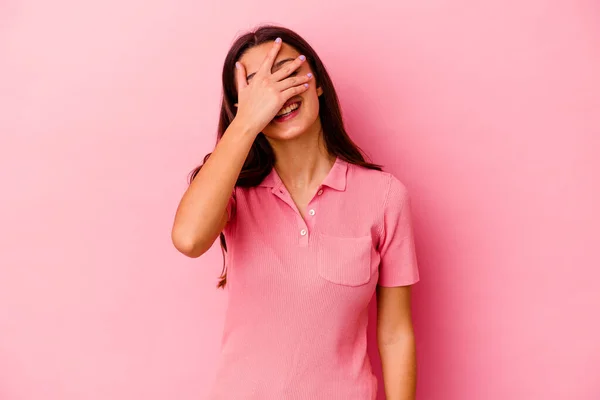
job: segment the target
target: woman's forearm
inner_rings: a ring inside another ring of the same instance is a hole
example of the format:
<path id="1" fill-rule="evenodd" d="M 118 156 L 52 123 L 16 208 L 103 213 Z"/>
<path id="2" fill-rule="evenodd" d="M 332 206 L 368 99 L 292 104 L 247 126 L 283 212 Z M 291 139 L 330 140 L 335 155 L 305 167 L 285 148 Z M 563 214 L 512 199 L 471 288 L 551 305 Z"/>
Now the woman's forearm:
<path id="1" fill-rule="evenodd" d="M 394 341 L 383 342 L 379 342 L 379 353 L 381 360 L 385 391 L 386 396 L 386 400 L 414 400 L 416 395 L 416 354 L 414 334 L 412 332 L 396 336 Z"/>
<path id="2" fill-rule="evenodd" d="M 257 133 L 249 130 L 240 122 L 234 120 L 227 129 L 210 156 L 184 194 L 177 209 L 171 234 L 174 245 L 181 252 L 191 257 L 197 257 L 209 249 L 224 227 L 227 217 L 225 210 L 240 172 Z"/>

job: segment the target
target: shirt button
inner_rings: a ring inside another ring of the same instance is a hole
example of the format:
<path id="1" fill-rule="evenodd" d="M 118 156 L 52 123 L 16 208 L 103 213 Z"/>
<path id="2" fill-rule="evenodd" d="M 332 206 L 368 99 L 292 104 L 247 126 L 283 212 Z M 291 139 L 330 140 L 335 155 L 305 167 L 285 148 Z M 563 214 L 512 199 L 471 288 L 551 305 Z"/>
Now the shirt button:
<path id="1" fill-rule="evenodd" d="M 310 211 L 309 209 L 309 213 L 311 216 L 315 215 L 315 211 L 316 210 L 312 209 Z"/>
<path id="2" fill-rule="evenodd" d="M 308 233 L 307 232 L 305 229 L 302 229 L 300 232 L 301 235 L 304 236 Z"/>
<path id="3" fill-rule="evenodd" d="M 319 191 L 318 189 L 317 195 L 321 195 L 323 192 L 323 191 L 321 188 Z"/>

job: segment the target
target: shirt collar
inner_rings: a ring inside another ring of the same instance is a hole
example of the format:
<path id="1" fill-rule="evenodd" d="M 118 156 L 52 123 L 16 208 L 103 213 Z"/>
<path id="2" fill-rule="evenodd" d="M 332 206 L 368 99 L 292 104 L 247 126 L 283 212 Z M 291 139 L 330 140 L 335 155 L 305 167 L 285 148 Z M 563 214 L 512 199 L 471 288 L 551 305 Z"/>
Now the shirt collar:
<path id="1" fill-rule="evenodd" d="M 322 186 L 327 186 L 340 191 L 344 191 L 346 188 L 347 176 L 348 162 L 337 157 L 332 167 L 322 183 Z M 267 187 L 271 187 L 275 192 L 283 183 L 276 170 L 273 167 L 270 172 L 258 186 Z"/>

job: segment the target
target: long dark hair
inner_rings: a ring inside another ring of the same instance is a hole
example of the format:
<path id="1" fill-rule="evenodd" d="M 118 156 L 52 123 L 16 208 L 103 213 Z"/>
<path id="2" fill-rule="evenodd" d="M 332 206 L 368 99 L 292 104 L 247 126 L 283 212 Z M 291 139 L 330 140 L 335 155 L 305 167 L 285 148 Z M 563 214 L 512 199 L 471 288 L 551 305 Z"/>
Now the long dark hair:
<path id="1" fill-rule="evenodd" d="M 358 165 L 371 169 L 381 170 L 381 166 L 366 161 L 362 151 L 349 137 L 344 126 L 338 98 L 331 79 L 319 57 L 310 45 L 296 33 L 289 29 L 283 27 L 271 25 L 262 25 L 254 30 L 244 34 L 235 40 L 225 59 L 222 72 L 222 101 L 217 136 L 218 143 L 235 116 L 236 110 L 237 95 L 234 71 L 235 62 L 247 51 L 253 47 L 280 37 L 283 42 L 295 48 L 299 53 L 304 55 L 313 72 L 317 87 L 321 87 L 323 92 L 319 98 L 319 115 L 323 132 L 324 141 L 329 154 L 336 156 L 352 164 Z M 237 180 L 236 186 L 243 187 L 250 187 L 257 186 L 271 171 L 275 162 L 275 155 L 269 143 L 262 133 L 259 133 L 254 141 Z M 227 246 L 224 234 L 220 232 L 220 240 L 224 261 L 223 270 L 216 288 L 225 288 L 227 276 L 225 262 L 225 254 Z M 189 178 L 190 185 L 202 166 L 201 164 L 191 172 Z M 212 153 L 210 153 L 203 158 L 205 163 Z"/>

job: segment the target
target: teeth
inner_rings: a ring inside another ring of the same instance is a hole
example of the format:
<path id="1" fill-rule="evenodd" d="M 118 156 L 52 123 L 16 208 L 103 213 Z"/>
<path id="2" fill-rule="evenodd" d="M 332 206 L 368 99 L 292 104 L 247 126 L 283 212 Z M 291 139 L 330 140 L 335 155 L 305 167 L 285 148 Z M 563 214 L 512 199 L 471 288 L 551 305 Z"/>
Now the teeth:
<path id="1" fill-rule="evenodd" d="M 282 109 L 277 115 L 278 116 L 288 113 L 298 108 L 299 106 L 299 102 L 295 103 L 294 103 Z"/>

